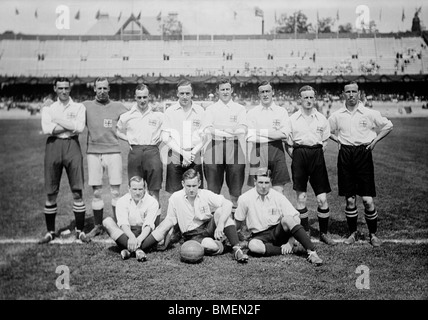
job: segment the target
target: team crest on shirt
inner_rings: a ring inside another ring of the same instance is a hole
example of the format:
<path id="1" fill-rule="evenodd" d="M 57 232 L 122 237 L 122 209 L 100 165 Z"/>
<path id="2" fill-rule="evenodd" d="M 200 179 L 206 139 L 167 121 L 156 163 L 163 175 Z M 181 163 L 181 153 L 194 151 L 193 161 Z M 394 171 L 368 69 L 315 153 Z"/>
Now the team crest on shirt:
<path id="1" fill-rule="evenodd" d="M 237 115 L 231 115 L 230 118 L 230 122 L 235 123 L 237 123 Z"/>
<path id="2" fill-rule="evenodd" d="M 204 215 L 209 214 L 210 212 L 209 206 L 203 206 L 199 208 L 200 213 Z"/>
<path id="3" fill-rule="evenodd" d="M 107 128 L 112 128 L 113 126 L 113 120 L 111 119 L 104 119 L 104 127 Z"/>
<path id="4" fill-rule="evenodd" d="M 157 124 L 157 120 L 149 120 L 148 123 L 150 126 L 156 126 Z"/>
<path id="5" fill-rule="evenodd" d="M 193 119 L 192 122 L 192 126 L 196 128 L 200 128 L 201 124 L 201 121 L 198 119 Z"/>
<path id="6" fill-rule="evenodd" d="M 317 126 L 316 133 L 322 135 L 324 131 L 324 128 L 319 126 Z"/>
<path id="7" fill-rule="evenodd" d="M 77 113 L 75 112 L 68 112 L 67 115 L 67 119 L 76 119 L 77 117 Z"/>
<path id="8" fill-rule="evenodd" d="M 273 128 L 278 129 L 280 127 L 281 123 L 280 119 L 274 119 L 273 122 Z"/>
<path id="9" fill-rule="evenodd" d="M 360 127 L 362 127 L 367 128 L 368 124 L 368 121 L 365 119 L 361 119 L 359 123 Z"/>

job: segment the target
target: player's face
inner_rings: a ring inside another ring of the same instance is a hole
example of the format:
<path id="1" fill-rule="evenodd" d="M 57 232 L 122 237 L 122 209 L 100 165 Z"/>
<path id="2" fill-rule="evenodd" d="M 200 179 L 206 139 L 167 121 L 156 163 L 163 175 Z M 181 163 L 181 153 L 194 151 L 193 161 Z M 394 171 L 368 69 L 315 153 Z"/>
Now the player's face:
<path id="1" fill-rule="evenodd" d="M 182 86 L 178 87 L 177 94 L 177 96 L 179 100 L 179 104 L 184 107 L 188 107 L 191 106 L 192 100 L 191 100 L 193 96 L 193 91 L 191 85 L 186 85 L 188 86 Z"/>
<path id="2" fill-rule="evenodd" d="M 353 107 L 357 105 L 359 100 L 359 93 L 358 86 L 355 84 L 349 84 L 351 85 L 347 85 L 344 87 L 344 91 L 345 101 L 347 106 Z"/>
<path id="3" fill-rule="evenodd" d="M 195 198 L 197 194 L 200 185 L 200 181 L 198 177 L 196 177 L 192 179 L 187 179 L 183 181 L 182 182 L 183 187 L 188 198 Z"/>
<path id="4" fill-rule="evenodd" d="M 309 91 L 305 91 L 301 92 L 301 103 L 302 107 L 306 109 L 312 109 L 310 108 L 314 107 L 315 99 L 315 92 L 311 90 Z"/>
<path id="5" fill-rule="evenodd" d="M 145 90 L 136 90 L 135 97 L 138 106 L 141 110 L 145 110 L 148 106 L 149 98 L 149 93 L 147 89 L 143 89 Z"/>
<path id="6" fill-rule="evenodd" d="M 233 90 L 230 83 L 223 83 L 225 84 L 220 84 L 217 89 L 217 92 L 221 101 L 226 104 L 227 103 L 232 99 L 232 96 Z"/>
<path id="7" fill-rule="evenodd" d="M 262 105 L 266 107 L 271 105 L 273 98 L 273 91 L 271 86 L 269 85 L 263 85 L 265 86 L 260 86 L 258 90 L 259 90 L 259 94 L 258 94 Z"/>
<path id="8" fill-rule="evenodd" d="M 136 182 L 138 181 L 131 181 L 131 183 L 129 187 L 129 191 L 133 200 L 137 202 L 141 200 L 144 196 L 145 194 L 145 190 L 144 181 Z"/>
<path id="9" fill-rule="evenodd" d="M 263 176 L 257 176 L 255 183 L 256 190 L 259 195 L 265 195 L 269 192 L 271 185 L 271 178 Z"/>
<path id="10" fill-rule="evenodd" d="M 109 90 L 109 85 L 107 80 L 103 80 L 105 81 L 99 81 L 95 83 L 95 85 L 94 92 L 95 90 L 97 100 L 101 101 L 105 101 L 108 100 L 108 95 L 110 88 Z"/>
<path id="11" fill-rule="evenodd" d="M 69 99 L 71 89 L 70 87 L 70 83 L 66 81 L 62 82 L 57 82 L 55 86 L 54 85 L 54 90 L 56 93 L 60 101 L 65 102 Z"/>

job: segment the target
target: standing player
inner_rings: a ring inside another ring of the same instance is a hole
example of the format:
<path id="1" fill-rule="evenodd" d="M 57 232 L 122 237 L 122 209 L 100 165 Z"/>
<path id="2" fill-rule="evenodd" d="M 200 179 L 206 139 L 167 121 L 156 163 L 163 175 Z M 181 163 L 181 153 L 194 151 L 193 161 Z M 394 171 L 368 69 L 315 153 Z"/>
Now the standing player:
<path id="1" fill-rule="evenodd" d="M 179 83 L 177 87 L 177 92 L 178 102 L 167 109 L 164 114 L 164 121 L 162 127 L 162 141 L 169 147 L 168 156 L 165 191 L 172 193 L 182 189 L 182 175 L 188 169 L 193 168 L 202 176 L 201 150 L 204 144 L 201 127 L 204 119 L 205 111 L 201 106 L 197 105 L 192 102 L 193 91 L 191 83 L 186 80 Z"/>
<path id="2" fill-rule="evenodd" d="M 230 196 L 235 210 L 238 198 L 241 194 L 245 176 L 245 134 L 247 133 L 246 112 L 245 107 L 233 101 L 232 96 L 233 90 L 230 80 L 225 78 L 221 78 L 216 89 L 219 99 L 217 102 L 207 107 L 204 128 L 204 133 L 212 135 L 204 154 L 204 172 L 207 183 L 207 188 L 215 193 L 220 194 L 224 179 L 226 174 L 226 183 L 229 189 Z"/>
<path id="3" fill-rule="evenodd" d="M 269 82 L 265 81 L 259 85 L 258 89 L 260 101 L 259 105 L 248 111 L 247 115 L 248 129 L 247 141 L 251 143 L 250 168 L 250 175 L 248 179 L 248 186 L 254 186 L 254 172 L 261 167 L 267 167 L 272 173 L 272 186 L 278 192 L 283 193 L 284 185 L 290 181 L 290 177 L 287 168 L 284 148 L 282 140 L 287 139 L 290 130 L 288 121 L 289 117 L 286 109 L 278 106 L 273 102 L 273 89 Z"/>
<path id="4" fill-rule="evenodd" d="M 240 245 L 236 228 L 235 223 L 231 216 L 232 203 L 221 195 L 216 194 L 209 190 L 199 189 L 201 181 L 199 173 L 193 169 L 189 169 L 183 174 L 182 181 L 183 189 L 173 193 L 169 199 L 167 216 L 143 243 L 140 249 L 145 250 L 152 247 L 164 238 L 175 225 L 178 225 L 185 241 L 192 240 L 199 241 L 204 248 L 207 255 L 217 255 L 223 253 L 224 246 L 221 241 L 226 237 L 232 246 L 233 258 L 240 263 L 246 263 L 248 260 L 248 255 L 244 254 Z M 168 246 L 167 242 L 164 246 Z"/>
<path id="5" fill-rule="evenodd" d="M 120 147 L 118 139 L 116 135 L 116 126 L 119 119 L 120 115 L 128 111 L 122 103 L 109 100 L 109 84 L 107 78 L 99 78 L 95 80 L 95 99 L 91 101 L 87 101 L 83 102 L 86 108 L 86 125 L 88 129 L 87 142 L 88 184 L 93 188 L 93 196 L 92 205 L 95 226 L 88 236 L 93 237 L 103 232 L 102 224 L 104 203 L 102 197 L 102 184 L 104 170 L 107 170 L 112 198 L 111 202 L 112 206 L 113 214 L 115 216 L 116 203 L 120 195 L 120 186 L 122 182 L 122 159 Z"/>
<path id="6" fill-rule="evenodd" d="M 324 157 L 324 153 L 330 134 L 330 129 L 328 121 L 315 107 L 315 90 L 310 86 L 305 85 L 299 91 L 301 97 L 300 101 L 301 109 L 290 116 L 289 122 L 291 130 L 288 143 L 287 152 L 292 159 L 291 167 L 293 183 L 293 188 L 296 192 L 297 202 L 297 210 L 299 211 L 301 223 L 305 230 L 309 233 L 309 223 L 308 210 L 306 206 L 307 196 L 307 183 L 309 181 L 316 196 L 318 205 L 317 214 L 319 223 L 320 235 L 320 240 L 327 244 L 332 245 L 336 244 L 331 238 L 328 233 L 329 215 L 329 206 L 327 200 L 327 194 L 331 191 Z"/>
<path id="7" fill-rule="evenodd" d="M 385 137 L 391 132 L 393 125 L 391 121 L 381 115 L 379 111 L 367 108 L 363 104 L 359 99 L 358 83 L 352 82 L 344 86 L 345 105 L 341 108 L 333 113 L 329 119 L 332 134 L 329 138 L 338 143 L 339 151 L 337 163 L 338 171 L 338 181 L 339 195 L 345 197 L 346 201 L 346 207 L 345 212 L 350 233 L 350 236 L 345 240 L 345 244 L 353 244 L 357 239 L 357 226 L 358 214 L 356 202 L 356 196 L 358 195 L 362 197 L 365 210 L 365 218 L 369 232 L 370 243 L 375 247 L 381 246 L 381 240 L 376 236 L 378 215 L 373 199 L 376 195 L 374 176 L 374 168 L 372 156 L 372 151 L 378 142 Z M 375 130 L 380 130 L 378 134 Z"/>
<path id="8" fill-rule="evenodd" d="M 57 211 L 57 198 L 63 169 L 65 168 L 73 198 L 73 212 L 75 216 L 76 230 L 76 237 L 84 242 L 89 242 L 90 238 L 83 233 L 86 209 L 82 194 L 84 182 L 83 159 L 79 141 L 78 134 L 83 132 L 85 125 L 85 105 L 75 102 L 70 98 L 71 84 L 68 78 L 57 78 L 54 82 L 54 90 L 59 98 L 52 104 L 43 108 L 41 114 L 42 132 L 48 136 L 46 144 L 44 164 L 45 185 L 47 196 L 44 211 L 48 233 L 38 242 L 42 244 L 49 242 L 55 238 L 55 222 Z"/>
<path id="9" fill-rule="evenodd" d="M 135 176 L 141 176 L 147 183 L 149 192 L 159 203 L 159 194 L 162 183 L 163 167 L 160 156 L 159 147 L 161 140 L 161 128 L 163 121 L 163 113 L 153 111 L 149 104 L 149 89 L 145 84 L 141 84 L 136 87 L 135 94 L 135 98 L 137 102 L 129 111 L 120 116 L 117 126 L 117 136 L 129 143 L 131 149 L 128 155 L 128 178 Z"/>
<path id="10" fill-rule="evenodd" d="M 314 245 L 300 224 L 299 213 L 292 205 L 284 195 L 271 188 L 271 172 L 265 168 L 260 168 L 255 174 L 255 187 L 244 193 L 239 199 L 235 217 L 237 228 L 239 230 L 244 220 L 251 233 L 250 239 L 248 245 L 249 251 L 257 255 L 270 256 L 284 254 L 289 254 L 296 250 L 294 245 L 296 239 L 303 247 L 307 253 L 307 260 L 316 265 L 322 265 L 323 262 L 316 253 Z"/>
<path id="11" fill-rule="evenodd" d="M 117 200 L 117 223 L 110 217 L 104 218 L 103 223 L 110 237 L 114 240 L 121 250 L 121 256 L 123 260 L 130 258 L 134 253 L 138 261 L 146 261 L 146 254 L 140 247 L 142 243 L 150 234 L 155 227 L 156 220 L 159 213 L 159 205 L 155 198 L 146 193 L 146 183 L 141 177 L 135 176 L 129 180 L 129 192 Z"/>

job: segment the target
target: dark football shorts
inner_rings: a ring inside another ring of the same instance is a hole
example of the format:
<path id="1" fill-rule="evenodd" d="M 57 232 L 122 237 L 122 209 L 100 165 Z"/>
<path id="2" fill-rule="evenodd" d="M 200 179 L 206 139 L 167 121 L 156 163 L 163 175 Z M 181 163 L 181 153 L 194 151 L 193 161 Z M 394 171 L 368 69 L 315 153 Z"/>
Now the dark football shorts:
<path id="1" fill-rule="evenodd" d="M 83 189 L 84 185 L 83 158 L 81 151 L 78 135 L 70 138 L 63 139 L 52 136 L 47 139 L 45 151 L 44 166 L 45 184 L 46 194 L 56 194 L 59 192 L 60 184 L 63 168 L 65 168 L 67 175 L 71 191 L 78 191 Z"/>
<path id="2" fill-rule="evenodd" d="M 263 231 L 256 233 L 252 233 L 250 239 L 250 241 L 254 239 L 256 239 L 260 240 L 264 243 L 271 243 L 276 246 L 279 246 L 288 242 L 289 239 L 292 235 L 290 231 L 284 231 L 280 222 L 276 225 L 272 226 L 269 228 Z"/>
<path id="3" fill-rule="evenodd" d="M 282 186 L 291 181 L 286 162 L 285 154 L 283 145 L 282 140 L 277 140 L 264 144 L 256 143 L 251 152 L 250 163 L 250 173 L 248 177 L 247 184 L 249 186 L 254 186 L 255 175 L 250 174 L 256 171 L 259 168 L 267 167 L 271 172 L 272 182 L 272 186 Z"/>
<path id="4" fill-rule="evenodd" d="M 322 193 L 327 193 L 331 192 L 331 189 L 327 172 L 322 145 L 318 145 L 314 146 L 293 146 L 293 157 L 291 167 L 293 183 L 293 189 L 302 192 L 307 192 L 307 182 L 309 181 L 316 196 Z"/>
<path id="5" fill-rule="evenodd" d="M 204 155 L 204 160 L 203 169 L 207 185 L 207 189 L 217 194 L 220 194 L 223 184 L 225 174 L 226 176 L 226 184 L 229 190 L 230 195 L 238 197 L 242 194 L 242 189 L 245 178 L 245 159 L 243 151 L 238 140 L 223 140 L 225 141 L 212 140 L 209 144 Z"/>
<path id="6" fill-rule="evenodd" d="M 183 188 L 182 183 L 182 177 L 185 171 L 189 169 L 193 169 L 197 171 L 200 175 L 201 183 L 200 188 L 203 188 L 203 175 L 202 164 L 200 164 L 200 155 L 197 156 L 194 162 L 192 162 L 189 166 L 185 167 L 170 160 L 170 159 L 179 158 L 179 163 L 182 163 L 183 157 L 171 150 L 169 150 L 168 157 L 168 163 L 166 167 L 166 179 L 165 190 L 170 193 L 172 193 L 182 189 Z M 199 159 L 199 161 L 196 160 Z"/>
<path id="7" fill-rule="evenodd" d="M 338 180 L 339 196 L 349 197 L 357 195 L 362 196 L 368 196 L 375 197 L 376 195 L 374 176 L 374 168 L 371 150 L 366 149 L 367 145 L 353 146 L 341 145 L 338 156 L 337 164 L 338 172 Z"/>
<path id="8" fill-rule="evenodd" d="M 214 238 L 214 234 L 216 227 L 215 221 L 213 216 L 212 218 L 204 223 L 200 226 L 192 230 L 185 232 L 182 234 L 184 241 L 193 240 L 200 242 L 205 238 L 209 237 L 210 238 Z"/>
<path id="9" fill-rule="evenodd" d="M 134 176 L 140 176 L 147 182 L 148 190 L 153 191 L 159 190 L 161 189 L 163 174 L 163 165 L 160 158 L 160 154 L 158 146 L 154 145 L 131 145 L 132 149 L 128 155 L 128 180 Z"/>

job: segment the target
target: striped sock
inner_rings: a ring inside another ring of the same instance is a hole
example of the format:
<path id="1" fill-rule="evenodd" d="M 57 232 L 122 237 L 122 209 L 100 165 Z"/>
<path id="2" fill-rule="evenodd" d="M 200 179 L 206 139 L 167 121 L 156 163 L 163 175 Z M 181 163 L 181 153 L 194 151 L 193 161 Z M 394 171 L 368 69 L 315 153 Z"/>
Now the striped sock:
<path id="1" fill-rule="evenodd" d="M 308 210 L 306 207 L 302 209 L 298 209 L 296 210 L 300 213 L 300 217 L 301 223 L 299 223 L 303 226 L 305 231 L 309 231 L 309 219 Z"/>
<path id="2" fill-rule="evenodd" d="M 44 210 L 46 224 L 48 232 L 55 232 L 55 220 L 57 212 L 57 204 L 52 204 L 54 205 L 45 205 Z"/>
<path id="3" fill-rule="evenodd" d="M 351 208 L 346 207 L 345 210 L 346 217 L 349 230 L 350 233 L 352 234 L 352 233 L 357 231 L 358 212 L 357 207 Z"/>
<path id="4" fill-rule="evenodd" d="M 329 212 L 329 208 L 325 209 L 322 209 L 318 207 L 317 211 L 318 211 L 317 215 L 318 217 L 320 233 L 322 233 L 327 234 L 328 230 L 329 216 L 330 216 Z"/>
<path id="5" fill-rule="evenodd" d="M 73 205 L 73 212 L 75 216 L 76 228 L 79 231 L 83 231 L 85 222 L 85 218 L 86 208 L 84 202 L 74 202 Z"/>
<path id="6" fill-rule="evenodd" d="M 375 234 L 377 230 L 377 220 L 378 216 L 377 211 L 375 208 L 373 211 L 365 210 L 365 218 L 370 235 L 371 234 Z"/>

